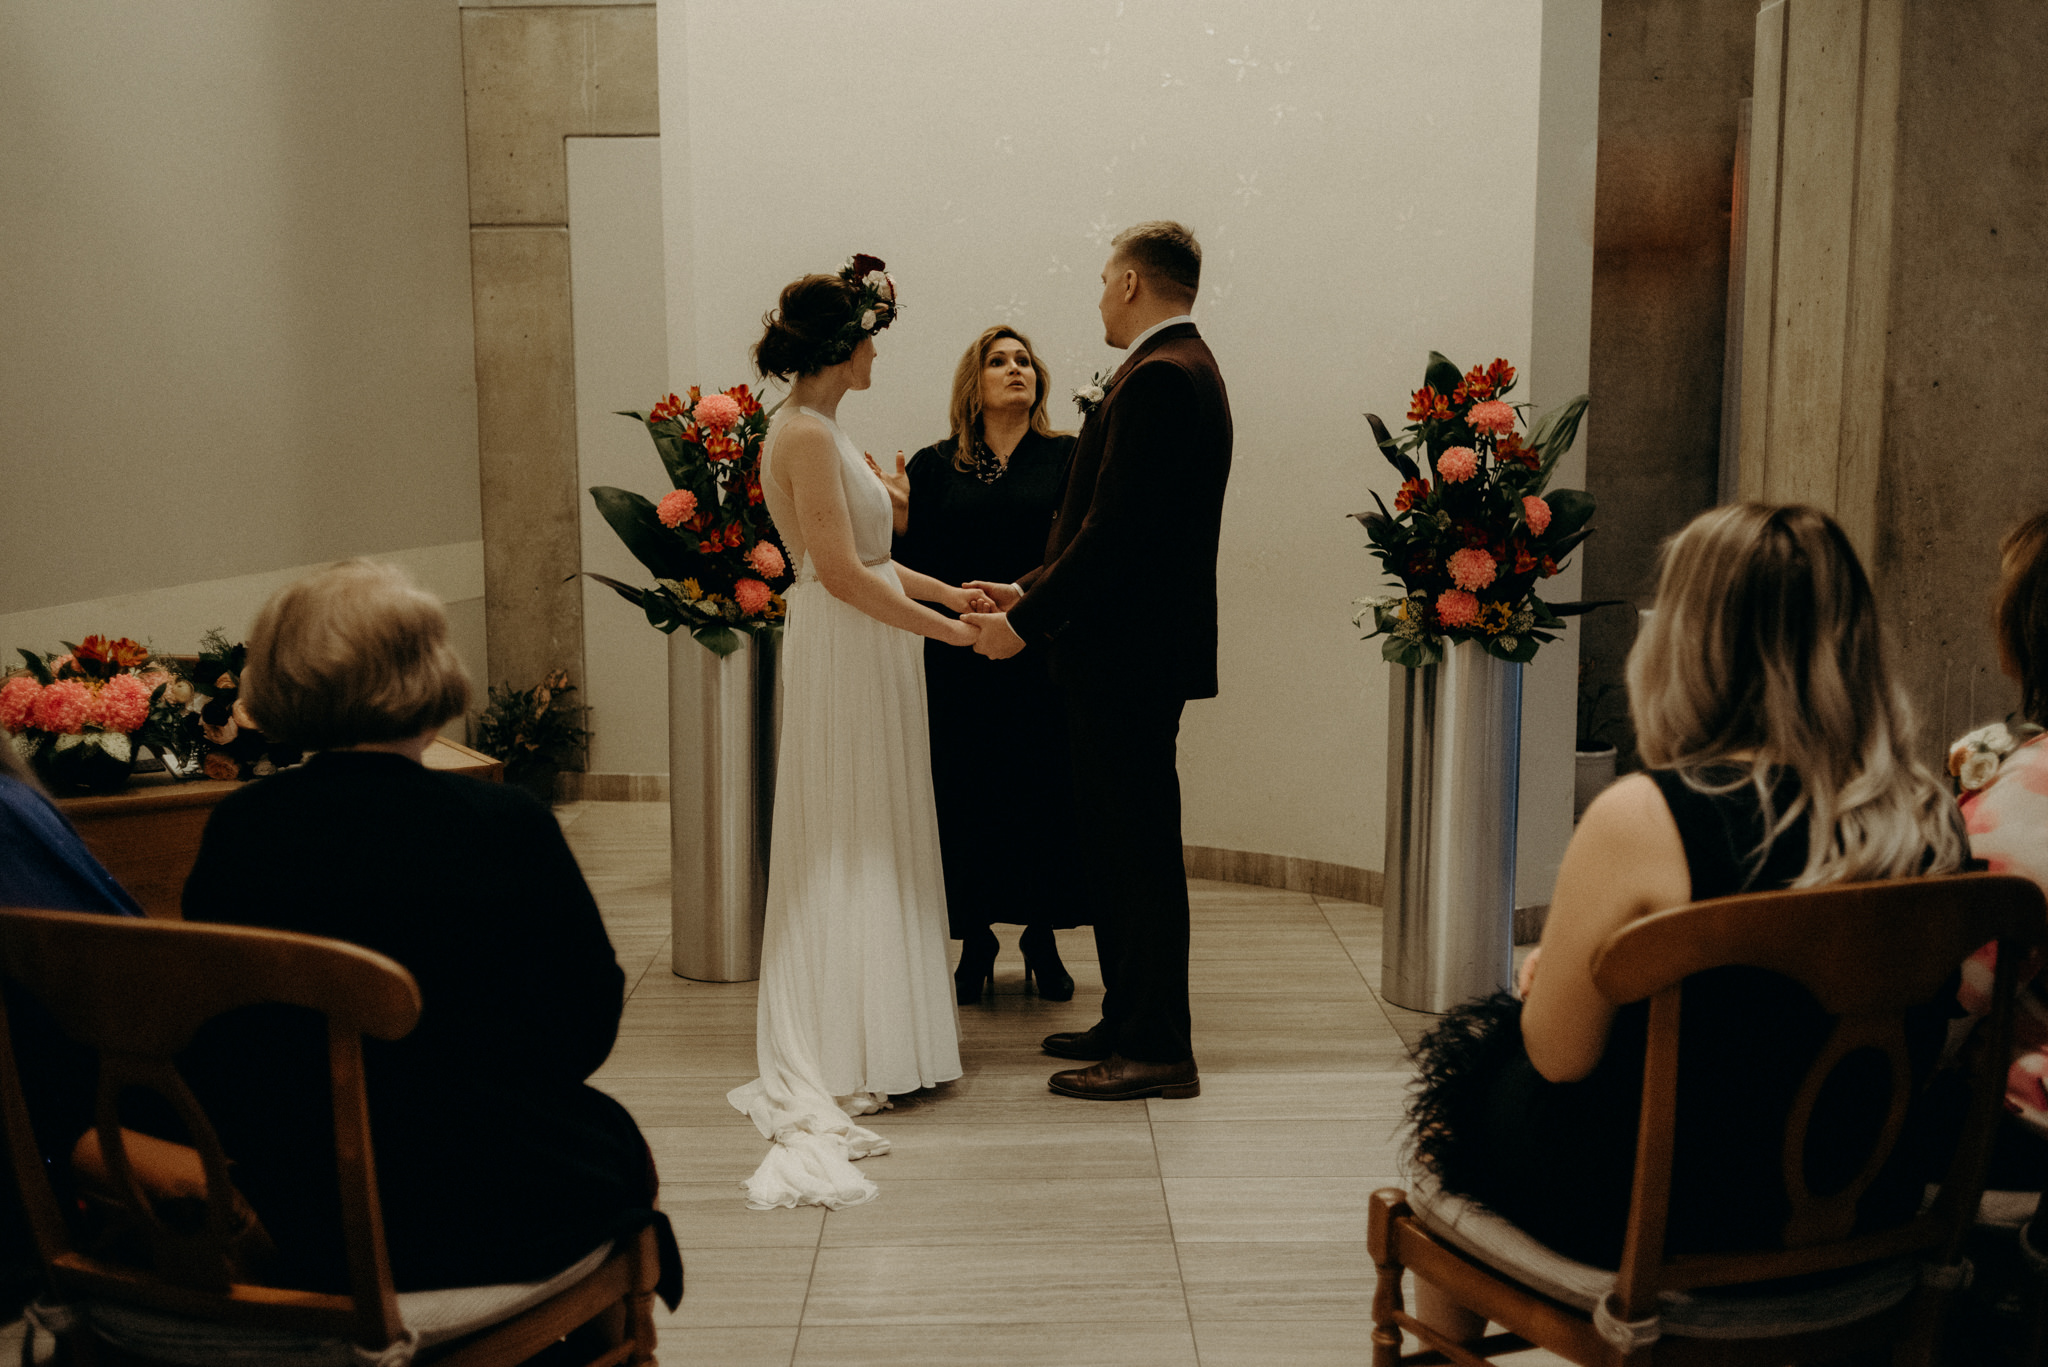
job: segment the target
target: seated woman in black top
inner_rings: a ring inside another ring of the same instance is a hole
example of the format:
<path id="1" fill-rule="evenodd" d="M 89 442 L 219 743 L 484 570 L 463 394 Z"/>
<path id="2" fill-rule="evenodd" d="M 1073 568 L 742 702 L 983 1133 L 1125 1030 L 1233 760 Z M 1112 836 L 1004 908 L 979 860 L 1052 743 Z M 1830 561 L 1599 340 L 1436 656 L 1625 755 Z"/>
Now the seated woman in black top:
<path id="1" fill-rule="evenodd" d="M 1966 857 L 1960 824 L 1940 782 L 1910 755 L 1908 708 L 1886 669 L 1876 604 L 1851 544 L 1833 520 L 1812 508 L 1735 505 L 1703 513 L 1665 545 L 1656 609 L 1628 659 L 1631 714 L 1647 772 L 1616 781 L 1585 813 L 1563 859 L 1534 971 L 1525 965 L 1523 1002 L 1501 995 L 1454 1011 L 1422 1044 L 1423 1075 L 1411 1110 L 1418 1158 L 1444 1189 L 1479 1200 L 1562 1254 L 1610 1268 L 1617 1264 L 1631 1192 L 1648 1004 L 1615 1008 L 1593 987 L 1592 958 L 1608 936 L 1635 918 L 1685 903 L 1742 892 L 1951 871 Z M 1727 968 L 1698 976 L 1684 995 L 1678 1123 L 1667 1247 L 1676 1254 L 1773 1246 L 1790 1211 L 1781 1179 L 1783 1127 L 1801 1080 L 1825 1041 L 1831 1022 L 1796 983 L 1758 970 Z M 1849 1169 L 1809 1174 L 1816 1190 L 1837 1188 L 1859 1167 L 1882 1116 L 1849 1092 L 1882 1098 L 1886 1080 L 1838 1075 L 1845 1089 L 1828 1107 L 1842 1132 L 1814 1137 L 1809 1162 Z M 1870 1225 L 1905 1220 L 1920 1196 L 1904 1157 L 1865 1196 L 1861 1216 Z M 1916 1071 L 1932 1069 L 1953 995 L 1930 1002 L 1908 1031 Z"/>
<path id="2" fill-rule="evenodd" d="M 584 1082 L 611 1051 L 623 1003 L 623 978 L 595 903 L 552 814 L 519 789 L 427 770 L 420 760 L 440 726 L 463 711 L 469 694 L 440 604 L 388 566 L 352 560 L 284 588 L 264 606 L 251 632 L 242 698 L 266 734 L 318 752 L 303 766 L 254 782 L 216 807 L 182 896 L 186 919 L 271 927 L 348 940 L 391 956 L 416 976 L 424 1009 L 415 1031 L 396 1042 L 364 1041 L 375 1160 L 394 1279 L 400 1291 L 543 1280 L 609 1241 L 654 1224 L 664 1249 L 663 1297 L 675 1304 L 681 1271 L 666 1218 L 655 1212 L 653 1163 L 632 1118 L 618 1103 Z M 187 1070 L 236 1166 L 236 1181 L 275 1239 L 281 1261 L 272 1280 L 316 1289 L 344 1287 L 323 1034 L 312 1014 L 277 1005 L 219 1017 L 195 1045 Z"/>
<path id="3" fill-rule="evenodd" d="M 1042 659 L 994 660 L 927 640 L 925 656 L 931 759 L 951 935 L 964 943 L 955 981 L 960 1004 L 977 1003 L 990 983 L 999 947 L 992 923 L 1022 924 L 1026 978 L 1046 1000 L 1069 1001 L 1075 985 L 1060 960 L 1053 931 L 1091 923 L 1092 915 L 1078 908 L 1075 874 L 1051 854 L 1073 848 L 1073 802 L 1063 706 Z M 882 475 L 893 499 L 896 560 L 945 583 L 1008 582 L 1041 564 L 1076 439 L 1053 431 L 1046 414 L 1048 379 L 1025 335 L 1005 325 L 988 328 L 966 349 L 955 371 L 950 412 L 952 435 L 921 450 L 893 477 Z M 991 858 L 991 840 L 1010 853 Z"/>

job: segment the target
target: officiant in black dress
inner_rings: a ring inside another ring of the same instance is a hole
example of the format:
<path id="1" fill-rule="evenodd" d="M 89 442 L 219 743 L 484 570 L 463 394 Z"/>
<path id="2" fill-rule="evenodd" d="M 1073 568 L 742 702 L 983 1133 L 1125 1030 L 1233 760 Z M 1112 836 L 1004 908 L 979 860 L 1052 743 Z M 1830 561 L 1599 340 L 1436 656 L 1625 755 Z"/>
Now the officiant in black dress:
<path id="1" fill-rule="evenodd" d="M 925 655 L 932 769 L 952 937 L 964 943 L 955 977 L 961 1004 L 977 1003 L 990 985 L 999 945 L 991 924 L 1020 924 L 1027 979 L 1044 999 L 1069 1001 L 1075 985 L 1060 960 L 1052 931 L 1090 923 L 1057 851 L 1071 849 L 1074 812 L 1063 705 L 1042 658 L 999 661 L 927 641 Z M 1012 580 L 1040 564 L 1076 439 L 1051 430 L 1043 370 L 1023 333 L 1001 326 L 988 329 L 966 350 L 956 371 L 950 411 L 952 434 L 881 476 L 892 495 L 898 562 L 948 583 Z M 985 743 L 992 727 L 1020 742 L 993 749 Z"/>

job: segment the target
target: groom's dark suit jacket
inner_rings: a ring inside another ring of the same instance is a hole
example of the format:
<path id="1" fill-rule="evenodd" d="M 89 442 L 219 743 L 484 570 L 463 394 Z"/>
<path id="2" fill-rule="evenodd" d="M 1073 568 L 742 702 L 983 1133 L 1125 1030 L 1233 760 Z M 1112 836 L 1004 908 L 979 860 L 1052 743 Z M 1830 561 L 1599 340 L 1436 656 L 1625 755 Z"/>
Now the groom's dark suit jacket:
<path id="1" fill-rule="evenodd" d="M 1084 421 L 1042 566 L 1018 581 L 1026 595 L 1009 612 L 1010 625 L 1030 644 L 1049 649 L 1053 674 L 1068 690 L 1105 688 L 1189 699 L 1213 697 L 1217 691 L 1217 559 L 1221 511 L 1231 457 L 1233 431 L 1225 388 L 1214 357 L 1191 322 L 1154 333 L 1118 370 L 1104 401 Z"/>

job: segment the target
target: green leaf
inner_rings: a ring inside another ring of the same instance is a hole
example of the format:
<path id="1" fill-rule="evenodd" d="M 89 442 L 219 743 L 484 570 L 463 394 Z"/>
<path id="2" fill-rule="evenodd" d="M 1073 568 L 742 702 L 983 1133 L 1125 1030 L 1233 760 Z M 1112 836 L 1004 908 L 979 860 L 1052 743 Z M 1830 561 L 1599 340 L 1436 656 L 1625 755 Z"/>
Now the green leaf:
<path id="1" fill-rule="evenodd" d="M 1557 462 L 1574 444 L 1584 414 L 1589 402 L 1589 395 L 1582 394 L 1561 407 L 1543 416 L 1535 428 L 1530 444 L 1540 455 L 1540 473 L 1546 481 Z"/>
<path id="2" fill-rule="evenodd" d="M 658 578 L 679 579 L 692 576 L 696 569 L 696 555 L 681 539 L 660 524 L 654 504 L 639 494 L 607 486 L 595 486 L 590 492 L 598 509 L 632 554 Z"/>
<path id="3" fill-rule="evenodd" d="M 1448 401 L 1463 379 L 1463 372 L 1441 353 L 1431 350 L 1425 374 L 1425 383 Z"/>
<path id="4" fill-rule="evenodd" d="M 699 625 L 691 630 L 695 639 L 721 658 L 728 656 L 738 650 L 742 643 L 739 633 L 729 626 L 721 623 Z"/>
<path id="5" fill-rule="evenodd" d="M 635 587 L 594 572 L 580 572 L 584 576 L 610 587 L 627 601 L 637 607 L 642 606 L 651 591 Z"/>
<path id="6" fill-rule="evenodd" d="M 1442 663 L 1442 649 L 1435 645 L 1417 641 L 1390 638 L 1382 647 L 1383 658 L 1392 663 L 1406 667 L 1415 668 Z"/>
<path id="7" fill-rule="evenodd" d="M 1551 491 L 1543 496 L 1551 511 L 1551 519 L 1541 543 L 1547 548 L 1586 527 L 1596 510 L 1596 503 L 1593 497 L 1584 491 L 1575 489 L 1561 489 Z"/>
<path id="8" fill-rule="evenodd" d="M 39 653 L 23 648 L 17 648 L 31 674 L 40 684 L 47 685 L 54 682 L 54 677 L 45 658 Z"/>
<path id="9" fill-rule="evenodd" d="M 1376 444 L 1384 456 L 1405 481 L 1419 478 L 1419 469 L 1414 460 L 1404 454 L 1400 446 L 1394 441 L 1384 423 L 1376 414 L 1366 413 L 1365 417 L 1373 433 Z"/>

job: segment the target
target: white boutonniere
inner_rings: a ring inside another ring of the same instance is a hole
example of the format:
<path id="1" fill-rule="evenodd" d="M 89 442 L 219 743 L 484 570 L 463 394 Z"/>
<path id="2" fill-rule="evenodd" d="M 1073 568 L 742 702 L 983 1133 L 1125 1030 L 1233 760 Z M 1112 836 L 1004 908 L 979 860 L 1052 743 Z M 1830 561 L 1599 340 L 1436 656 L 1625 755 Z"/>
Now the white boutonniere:
<path id="1" fill-rule="evenodd" d="M 1075 389 L 1072 397 L 1080 413 L 1085 417 L 1093 413 L 1105 400 L 1111 384 L 1113 371 L 1103 370 L 1097 372 L 1090 382 Z"/>
<path id="2" fill-rule="evenodd" d="M 1975 792 L 1987 786 L 1996 775 L 2003 761 L 2024 743 L 2042 732 L 2042 728 L 2031 723 L 1994 723 L 1966 734 L 1950 747 L 1947 766 L 1959 793 Z"/>

